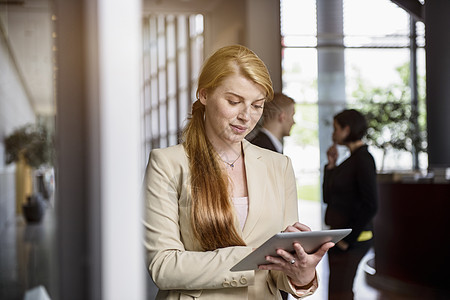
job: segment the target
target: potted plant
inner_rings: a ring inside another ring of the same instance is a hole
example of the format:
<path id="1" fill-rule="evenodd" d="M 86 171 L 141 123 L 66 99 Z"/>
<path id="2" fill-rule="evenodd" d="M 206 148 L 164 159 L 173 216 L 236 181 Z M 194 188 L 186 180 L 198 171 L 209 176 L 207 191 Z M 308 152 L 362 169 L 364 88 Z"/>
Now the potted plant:
<path id="1" fill-rule="evenodd" d="M 41 193 L 37 191 L 36 187 L 38 183 L 36 178 L 32 175 L 34 170 L 38 169 L 44 166 L 53 166 L 53 150 L 52 139 L 46 127 L 42 125 L 28 124 L 15 130 L 8 136 L 4 139 L 6 164 L 16 163 L 16 198 L 18 211 L 22 211 L 27 222 L 39 222 L 44 214 L 44 208 L 45 204 Z"/>

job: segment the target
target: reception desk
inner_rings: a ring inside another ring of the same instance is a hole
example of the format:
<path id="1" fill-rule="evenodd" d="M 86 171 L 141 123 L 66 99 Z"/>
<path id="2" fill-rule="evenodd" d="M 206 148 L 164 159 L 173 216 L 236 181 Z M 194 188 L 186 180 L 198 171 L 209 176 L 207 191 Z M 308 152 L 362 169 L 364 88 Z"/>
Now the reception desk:
<path id="1" fill-rule="evenodd" d="M 428 291 L 437 295 L 442 295 L 450 292 L 450 184 L 379 182 L 379 209 L 374 221 L 375 238 L 374 243 L 375 257 L 374 261 L 369 262 L 374 269 L 375 274 L 366 274 L 367 282 L 377 288 L 399 292 L 412 293 Z"/>

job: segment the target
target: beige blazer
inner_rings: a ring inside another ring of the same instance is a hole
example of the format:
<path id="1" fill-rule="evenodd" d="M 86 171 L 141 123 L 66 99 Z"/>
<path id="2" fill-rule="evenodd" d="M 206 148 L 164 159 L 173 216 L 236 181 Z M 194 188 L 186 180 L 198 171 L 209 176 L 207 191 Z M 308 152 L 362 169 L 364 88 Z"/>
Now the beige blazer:
<path id="1" fill-rule="evenodd" d="M 188 160 L 183 145 L 178 145 L 163 149 L 156 149 L 151 152 L 145 178 L 145 243 L 148 267 L 153 280 L 159 288 L 157 299 L 268 299 L 281 299 L 279 288 L 299 297 L 309 295 L 316 289 L 317 285 L 308 290 L 298 293 L 289 283 L 285 274 L 277 271 L 253 271 L 231 272 L 230 268 L 275 233 L 279 232 L 298 220 L 296 185 L 292 164 L 288 157 L 253 145 L 244 140 L 243 147 L 248 188 L 249 204 L 248 216 L 242 232 L 236 215 L 234 224 L 229 224 L 238 228 L 247 246 L 228 247 L 206 252 L 202 250 L 191 229 L 190 208 L 191 199 Z"/>

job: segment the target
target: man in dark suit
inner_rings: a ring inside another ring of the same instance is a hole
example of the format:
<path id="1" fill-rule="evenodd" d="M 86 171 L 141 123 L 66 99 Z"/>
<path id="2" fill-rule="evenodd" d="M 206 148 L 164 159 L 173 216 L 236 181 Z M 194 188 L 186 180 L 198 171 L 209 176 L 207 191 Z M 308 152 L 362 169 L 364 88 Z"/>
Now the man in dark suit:
<path id="1" fill-rule="evenodd" d="M 286 95 L 281 93 L 275 93 L 273 100 L 264 104 L 264 109 L 262 119 L 262 126 L 257 129 L 255 133 L 249 134 L 248 139 L 251 143 L 264 148 L 281 153 L 283 152 L 283 137 L 290 135 L 290 130 L 295 123 L 294 119 L 295 107 L 295 101 Z"/>

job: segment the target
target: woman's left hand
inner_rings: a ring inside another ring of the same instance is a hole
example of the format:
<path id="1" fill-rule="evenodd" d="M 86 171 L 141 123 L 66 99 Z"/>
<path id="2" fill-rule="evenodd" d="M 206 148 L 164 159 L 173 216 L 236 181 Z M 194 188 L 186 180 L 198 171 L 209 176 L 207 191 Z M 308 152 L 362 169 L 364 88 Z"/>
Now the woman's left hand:
<path id="1" fill-rule="evenodd" d="M 284 272 L 290 279 L 292 284 L 298 287 L 307 285 L 314 279 L 316 266 L 329 249 L 334 246 L 334 243 L 329 242 L 322 245 L 316 252 L 309 254 L 305 252 L 301 244 L 297 243 L 293 244 L 295 250 L 294 254 L 278 248 L 277 253 L 280 257 L 267 256 L 266 260 L 272 264 L 260 265 L 259 270 L 276 270 Z M 301 223 L 298 222 L 286 228 L 285 232 L 312 231 L 309 227 Z"/>

